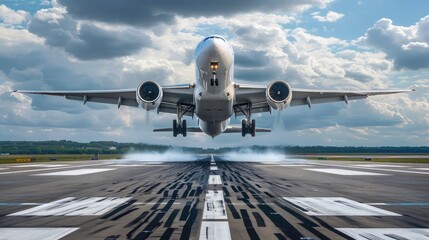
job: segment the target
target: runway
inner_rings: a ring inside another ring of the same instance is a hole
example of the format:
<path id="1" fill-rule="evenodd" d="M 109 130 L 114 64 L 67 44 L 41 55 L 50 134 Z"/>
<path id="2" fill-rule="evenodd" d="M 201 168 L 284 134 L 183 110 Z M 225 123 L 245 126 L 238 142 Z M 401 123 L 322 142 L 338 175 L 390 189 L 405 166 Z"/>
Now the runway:
<path id="1" fill-rule="evenodd" d="M 297 159 L 275 162 L 262 162 L 257 159 L 242 159 L 250 162 L 234 162 L 219 156 L 208 155 L 182 162 L 161 162 L 116 160 L 96 161 L 6 164 L 0 165 L 0 239 L 217 239 L 380 239 L 429 239 L 429 166 L 424 164 L 318 161 Z"/>

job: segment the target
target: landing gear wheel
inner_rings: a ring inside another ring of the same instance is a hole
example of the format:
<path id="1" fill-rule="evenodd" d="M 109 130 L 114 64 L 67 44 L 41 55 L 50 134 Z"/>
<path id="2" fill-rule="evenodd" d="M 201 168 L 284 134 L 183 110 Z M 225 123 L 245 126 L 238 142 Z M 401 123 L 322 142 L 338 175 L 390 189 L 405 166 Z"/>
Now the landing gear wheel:
<path id="1" fill-rule="evenodd" d="M 183 119 L 181 128 L 181 132 L 184 138 L 185 137 L 187 136 L 187 127 L 186 120 L 184 120 Z"/>
<path id="2" fill-rule="evenodd" d="M 250 131 L 249 131 L 252 137 L 255 137 L 256 129 L 256 124 L 254 118 L 251 122 L 251 125 L 249 126 L 250 130 L 249 128 Z"/>
<path id="3" fill-rule="evenodd" d="M 243 119 L 242 122 L 242 137 L 246 137 L 245 136 L 247 132 L 247 124 L 245 119 Z"/>
<path id="4" fill-rule="evenodd" d="M 214 79 L 211 79 L 210 82 L 211 86 L 214 86 Z"/>
<path id="5" fill-rule="evenodd" d="M 179 129 L 177 124 L 177 120 L 173 120 L 173 136 L 176 137 L 177 137 L 178 133 L 179 133 Z"/>

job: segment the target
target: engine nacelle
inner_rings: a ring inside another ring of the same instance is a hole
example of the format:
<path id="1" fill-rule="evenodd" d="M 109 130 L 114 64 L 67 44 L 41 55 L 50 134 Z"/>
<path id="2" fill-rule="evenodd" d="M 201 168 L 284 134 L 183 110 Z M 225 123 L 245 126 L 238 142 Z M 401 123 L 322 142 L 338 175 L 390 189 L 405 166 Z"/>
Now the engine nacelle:
<path id="1" fill-rule="evenodd" d="M 138 104 L 142 107 L 147 111 L 155 109 L 161 104 L 163 96 L 163 92 L 161 86 L 160 86 L 155 82 L 151 81 L 147 81 L 142 83 L 138 86 L 136 93 L 136 97 Z"/>
<path id="2" fill-rule="evenodd" d="M 292 99 L 292 91 L 290 87 L 286 82 L 282 81 L 275 81 L 268 86 L 266 90 L 266 94 L 267 102 L 271 108 L 275 109 L 276 110 L 281 110 L 289 106 L 290 103 Z"/>

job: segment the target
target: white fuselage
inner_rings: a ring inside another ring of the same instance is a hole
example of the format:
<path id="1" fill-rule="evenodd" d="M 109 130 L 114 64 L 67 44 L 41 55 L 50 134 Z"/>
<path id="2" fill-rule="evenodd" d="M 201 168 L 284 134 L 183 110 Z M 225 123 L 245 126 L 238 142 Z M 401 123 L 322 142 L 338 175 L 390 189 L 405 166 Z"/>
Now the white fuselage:
<path id="1" fill-rule="evenodd" d="M 199 126 L 203 132 L 213 137 L 218 135 L 225 131 L 229 123 L 229 119 L 233 113 L 233 105 L 235 96 L 235 92 L 233 80 L 234 58 L 234 53 L 232 48 L 226 40 L 217 36 L 206 37 L 201 43 L 199 43 L 195 51 L 195 73 L 196 77 L 194 97 L 195 107 L 195 113 L 199 120 L 198 121 Z"/>

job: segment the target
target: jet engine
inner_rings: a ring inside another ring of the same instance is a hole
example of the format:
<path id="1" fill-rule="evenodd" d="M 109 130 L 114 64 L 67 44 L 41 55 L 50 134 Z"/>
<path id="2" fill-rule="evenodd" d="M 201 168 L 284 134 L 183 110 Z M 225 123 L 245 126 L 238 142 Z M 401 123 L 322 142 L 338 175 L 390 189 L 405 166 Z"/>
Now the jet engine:
<path id="1" fill-rule="evenodd" d="M 136 97 L 137 101 L 141 107 L 148 111 L 151 110 L 156 109 L 161 104 L 163 96 L 163 92 L 161 86 L 160 86 L 155 82 L 151 81 L 147 81 L 142 83 L 138 86 L 136 93 Z"/>
<path id="2" fill-rule="evenodd" d="M 277 81 L 273 82 L 267 87 L 266 92 L 267 103 L 268 103 L 270 107 L 276 110 L 281 110 L 287 107 L 290 103 L 292 99 L 292 91 L 290 87 L 286 82 L 282 81 Z"/>

